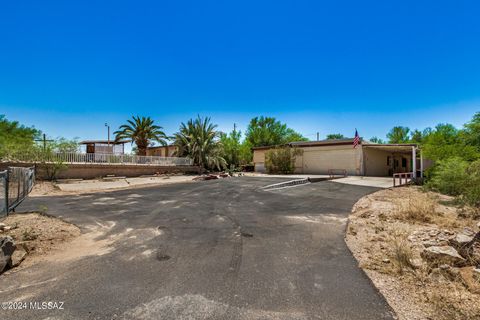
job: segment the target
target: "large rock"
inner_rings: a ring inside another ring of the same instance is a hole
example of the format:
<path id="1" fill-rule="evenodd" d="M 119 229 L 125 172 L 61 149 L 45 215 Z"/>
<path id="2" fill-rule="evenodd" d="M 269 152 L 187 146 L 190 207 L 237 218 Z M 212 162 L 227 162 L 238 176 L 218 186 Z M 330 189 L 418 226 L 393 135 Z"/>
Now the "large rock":
<path id="1" fill-rule="evenodd" d="M 11 257 L 11 263 L 12 267 L 16 267 L 18 266 L 23 262 L 27 255 L 27 252 L 22 248 L 17 248 L 17 250 L 15 250 Z"/>
<path id="2" fill-rule="evenodd" d="M 15 244 L 13 238 L 9 236 L 3 236 L 5 237 L 0 237 L 0 273 L 4 272 L 8 268 L 12 267 L 12 263 L 11 258 L 15 250 Z"/>
<path id="3" fill-rule="evenodd" d="M 458 253 L 456 249 L 450 246 L 431 246 L 424 249 L 421 254 L 422 258 L 438 265 L 444 264 L 453 265 L 460 265 L 464 263 L 465 259 Z"/>
<path id="4" fill-rule="evenodd" d="M 464 233 L 458 233 L 454 238 L 450 240 L 450 243 L 457 248 L 460 248 L 467 244 L 473 240 L 473 235 L 468 234 Z"/>
<path id="5" fill-rule="evenodd" d="M 427 228 L 418 230 L 409 235 L 408 239 L 415 245 L 420 245 L 424 247 L 437 246 L 444 246 L 449 245 L 451 240 L 455 237 L 454 233 L 448 230 L 443 230 L 436 228 Z"/>

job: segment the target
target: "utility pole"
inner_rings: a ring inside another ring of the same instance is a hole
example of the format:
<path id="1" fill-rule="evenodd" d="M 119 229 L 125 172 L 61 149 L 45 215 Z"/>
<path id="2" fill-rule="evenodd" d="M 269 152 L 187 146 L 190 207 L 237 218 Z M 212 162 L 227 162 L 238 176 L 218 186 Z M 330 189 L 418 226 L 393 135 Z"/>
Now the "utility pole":
<path id="1" fill-rule="evenodd" d="M 50 142 L 55 141 L 53 140 L 48 140 L 46 139 L 46 135 L 44 132 L 43 137 L 42 139 L 36 139 L 35 141 L 39 142 L 43 142 L 43 151 L 46 152 L 46 149 L 47 141 Z"/>
<path id="2" fill-rule="evenodd" d="M 105 122 L 105 127 L 107 127 L 107 143 L 109 147 L 110 144 L 110 126 L 106 123 Z"/>

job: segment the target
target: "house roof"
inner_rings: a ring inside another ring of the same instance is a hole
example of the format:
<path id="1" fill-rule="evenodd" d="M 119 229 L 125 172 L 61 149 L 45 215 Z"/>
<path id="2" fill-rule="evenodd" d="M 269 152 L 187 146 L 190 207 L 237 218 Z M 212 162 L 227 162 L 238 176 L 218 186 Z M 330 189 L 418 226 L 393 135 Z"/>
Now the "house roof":
<path id="1" fill-rule="evenodd" d="M 334 145 L 343 145 L 352 144 L 353 146 L 353 142 L 354 138 L 348 138 L 344 139 L 328 139 L 316 141 L 299 141 L 291 142 L 284 145 L 286 145 L 298 147 L 311 147 L 315 146 Z M 279 147 L 277 146 L 262 146 L 258 147 L 254 147 L 251 149 L 255 150 L 268 149 L 275 147 Z M 362 143 L 363 139 L 360 139 L 360 143 Z"/>
<path id="2" fill-rule="evenodd" d="M 306 147 L 313 146 L 334 145 L 336 145 L 353 144 L 354 138 L 346 138 L 344 139 L 327 139 L 315 141 L 305 141 L 291 142 L 287 145 L 296 146 Z M 364 140 L 360 139 L 360 143 Z"/>
<path id="3" fill-rule="evenodd" d="M 311 147 L 320 146 L 343 145 L 353 145 L 354 138 L 348 138 L 344 139 L 328 139 L 316 141 L 301 141 L 291 142 L 284 145 L 299 147 Z M 419 145 L 410 143 L 402 144 L 377 144 L 361 138 L 360 140 L 360 144 L 365 147 L 380 149 L 398 150 L 401 151 L 411 150 L 411 147 Z M 258 150 L 274 148 L 279 146 L 262 146 L 260 147 L 253 147 L 252 150 Z"/>
<path id="4" fill-rule="evenodd" d="M 121 140 L 117 141 L 113 140 L 107 141 L 109 140 L 83 140 L 85 141 L 80 141 L 79 144 L 107 144 L 109 143 L 114 145 L 119 144 L 123 144 L 128 143 L 131 141 L 129 140 Z"/>
<path id="5" fill-rule="evenodd" d="M 412 151 L 412 147 L 418 147 L 418 144 L 411 143 L 399 144 L 383 144 L 365 143 L 367 144 L 363 144 L 363 147 L 370 149 L 383 150 L 387 150 L 391 152 L 410 152 Z"/>

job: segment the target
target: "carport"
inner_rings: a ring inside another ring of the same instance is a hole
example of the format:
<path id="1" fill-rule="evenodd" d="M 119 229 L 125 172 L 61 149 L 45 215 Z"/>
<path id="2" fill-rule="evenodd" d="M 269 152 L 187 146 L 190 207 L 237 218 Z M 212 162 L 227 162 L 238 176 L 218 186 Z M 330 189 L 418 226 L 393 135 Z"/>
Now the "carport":
<path id="1" fill-rule="evenodd" d="M 393 176 L 394 174 L 405 173 L 412 173 L 412 178 L 423 177 L 424 165 L 423 157 L 420 149 L 417 144 L 363 144 L 363 167 L 365 176 Z"/>

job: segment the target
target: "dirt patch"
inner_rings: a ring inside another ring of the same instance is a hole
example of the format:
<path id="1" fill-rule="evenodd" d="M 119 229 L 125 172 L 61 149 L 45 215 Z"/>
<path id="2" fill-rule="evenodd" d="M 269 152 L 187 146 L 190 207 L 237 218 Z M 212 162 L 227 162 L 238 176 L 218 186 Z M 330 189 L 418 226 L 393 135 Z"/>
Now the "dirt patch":
<path id="1" fill-rule="evenodd" d="M 36 213 L 31 213 L 25 214 L 15 213 L 6 217 L 2 222 L 10 228 L 10 230 L 1 232 L 0 235 L 4 236 L 6 235 L 10 236 L 14 239 L 17 246 L 17 252 L 26 251 L 25 260 L 20 264 L 20 268 L 28 266 L 48 255 L 60 248 L 65 244 L 80 236 L 80 228 L 55 218 Z"/>
<path id="2" fill-rule="evenodd" d="M 472 209 L 455 207 L 452 198 L 429 192 L 423 192 L 418 186 L 383 190 L 362 198 L 354 205 L 347 230 L 346 242 L 358 262 L 401 319 L 409 320 L 416 319 L 480 319 L 480 292 L 474 291 L 478 282 L 480 286 L 480 279 L 476 274 L 475 268 L 477 263 L 461 257 L 451 253 L 446 249 L 453 249 L 453 243 L 478 231 L 478 212 Z"/>
<path id="3" fill-rule="evenodd" d="M 48 181 L 36 181 L 32 190 L 29 195 L 33 197 L 46 196 L 59 195 L 66 194 L 58 188 L 55 183 Z"/>

